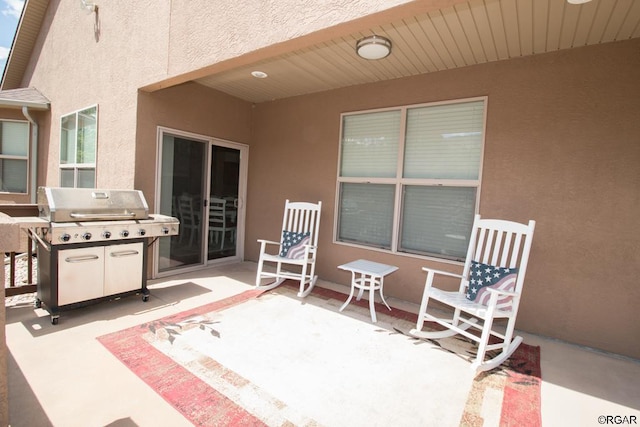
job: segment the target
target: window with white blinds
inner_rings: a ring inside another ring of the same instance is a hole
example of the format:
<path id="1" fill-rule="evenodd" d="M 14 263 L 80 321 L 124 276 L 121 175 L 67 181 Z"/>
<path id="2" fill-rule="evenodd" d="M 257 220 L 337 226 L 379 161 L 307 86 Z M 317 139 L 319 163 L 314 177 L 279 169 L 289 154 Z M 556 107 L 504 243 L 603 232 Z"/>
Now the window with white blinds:
<path id="1" fill-rule="evenodd" d="M 29 122 L 16 121 L 0 120 L 0 192 L 27 193 L 28 180 L 29 140 Z"/>
<path id="2" fill-rule="evenodd" d="M 398 252 L 461 260 L 465 256 L 473 219 L 478 204 L 484 136 L 486 97 L 467 100 L 395 108 L 386 110 L 343 114 L 342 121 L 338 184 L 337 241 Z"/>

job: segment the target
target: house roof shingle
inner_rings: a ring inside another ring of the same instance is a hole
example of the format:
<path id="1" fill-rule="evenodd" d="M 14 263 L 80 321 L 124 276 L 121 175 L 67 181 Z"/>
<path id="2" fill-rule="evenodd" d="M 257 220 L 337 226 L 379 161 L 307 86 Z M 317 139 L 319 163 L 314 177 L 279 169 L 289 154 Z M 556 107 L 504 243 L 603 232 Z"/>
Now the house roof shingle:
<path id="1" fill-rule="evenodd" d="M 49 110 L 50 101 L 35 88 L 20 88 L 18 89 L 4 90 L 0 92 L 0 108 L 14 108 L 27 107 L 40 110 Z"/>

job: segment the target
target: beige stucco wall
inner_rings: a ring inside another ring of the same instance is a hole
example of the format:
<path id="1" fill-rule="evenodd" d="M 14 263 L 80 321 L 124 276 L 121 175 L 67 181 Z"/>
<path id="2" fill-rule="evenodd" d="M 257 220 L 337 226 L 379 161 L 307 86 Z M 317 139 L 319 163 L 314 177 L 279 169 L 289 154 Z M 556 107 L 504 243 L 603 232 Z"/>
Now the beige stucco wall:
<path id="1" fill-rule="evenodd" d="M 299 2 L 291 0 L 265 3 L 258 2 L 252 7 L 240 6 L 242 2 L 231 1 L 215 2 L 204 0 L 192 1 L 112 1 L 99 4 L 98 14 L 87 14 L 76 1 L 51 0 L 33 54 L 22 83 L 22 87 L 35 87 L 51 101 L 49 144 L 42 157 L 47 163 L 39 179 L 39 185 L 59 185 L 60 117 L 98 103 L 99 114 L 98 123 L 97 186 L 104 188 L 133 188 L 137 179 L 135 171 L 136 160 L 137 122 L 136 114 L 139 88 L 173 78 L 180 74 L 218 66 L 232 67 L 258 56 L 292 49 L 308 43 L 302 36 L 402 4 L 417 7 L 407 0 L 391 0 L 383 2 L 372 0 L 320 2 Z M 461 0 L 421 0 L 419 4 L 445 6 Z"/>
<path id="2" fill-rule="evenodd" d="M 258 252 L 257 238 L 278 238 L 284 199 L 323 201 L 318 273 L 324 279 L 348 285 L 349 275 L 336 269 L 339 264 L 361 257 L 398 265 L 401 270 L 385 279 L 385 291 L 388 295 L 416 302 L 421 294 L 425 278 L 420 266 L 427 265 L 454 271 L 454 265 L 332 244 L 340 118 L 340 112 L 486 95 L 488 99 L 487 126 L 480 207 L 480 215 L 524 222 L 535 218 L 537 225 L 517 328 L 605 350 L 640 358 L 640 324 L 636 310 L 640 295 L 637 279 L 640 274 L 640 147 L 640 88 L 637 71 L 640 67 L 640 40 L 634 40 L 488 64 L 261 104 L 254 109 L 249 176 L 246 241 L 246 259 L 257 260 Z"/>
<path id="3" fill-rule="evenodd" d="M 171 33 L 169 63 L 169 74 L 180 74 L 225 61 L 262 48 L 278 49 L 277 44 L 299 38 L 335 25 L 352 20 L 410 2 L 406 0 L 356 0 L 309 1 L 291 0 L 245 2 L 234 0 L 227 0 L 212 2 L 208 0 L 180 0 L 172 2 L 171 15 Z M 449 5 L 451 1 L 437 0 L 439 6 Z M 431 1 L 419 1 L 424 4 L 435 2 Z M 212 25 L 212 19 L 215 15 L 215 25 Z"/>
<path id="4" fill-rule="evenodd" d="M 251 126 L 252 104 L 194 83 L 185 84 L 153 93 L 140 93 L 138 105 L 138 136 L 136 144 L 136 169 L 135 188 L 142 190 L 152 211 L 155 203 L 156 173 L 158 126 L 239 143 L 249 144 L 251 136 Z"/>
<path id="5" fill-rule="evenodd" d="M 46 150 L 41 157 L 47 166 L 42 171 L 39 184 L 53 186 L 59 183 L 60 118 L 64 115 L 98 104 L 97 186 L 107 188 L 132 188 L 134 180 L 136 115 L 137 89 L 146 78 L 164 78 L 168 40 L 169 11 L 168 2 L 161 2 L 145 8 L 138 2 L 122 2 L 99 8 L 99 15 L 85 13 L 77 2 L 51 1 L 23 83 L 24 87 L 35 87 L 51 101 L 50 125 Z"/>

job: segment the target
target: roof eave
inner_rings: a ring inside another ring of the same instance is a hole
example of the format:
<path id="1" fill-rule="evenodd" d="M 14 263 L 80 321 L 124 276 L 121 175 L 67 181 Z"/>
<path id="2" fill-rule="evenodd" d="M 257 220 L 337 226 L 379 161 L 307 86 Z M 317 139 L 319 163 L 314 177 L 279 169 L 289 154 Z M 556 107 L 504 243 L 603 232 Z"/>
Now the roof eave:
<path id="1" fill-rule="evenodd" d="M 45 103 L 29 101 L 24 101 L 5 99 L 0 99 L 0 108 L 19 108 L 26 107 L 30 109 L 37 110 L 49 110 L 50 105 L 49 103 Z"/>

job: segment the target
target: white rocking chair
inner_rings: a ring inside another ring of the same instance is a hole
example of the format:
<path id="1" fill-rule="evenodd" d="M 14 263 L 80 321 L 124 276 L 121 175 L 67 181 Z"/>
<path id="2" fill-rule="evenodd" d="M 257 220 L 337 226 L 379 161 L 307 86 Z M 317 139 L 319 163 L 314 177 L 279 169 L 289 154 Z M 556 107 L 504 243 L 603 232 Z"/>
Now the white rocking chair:
<path id="1" fill-rule="evenodd" d="M 315 273 L 315 267 L 321 207 L 322 203 L 320 201 L 316 204 L 305 202 L 292 202 L 286 201 L 280 242 L 258 239 L 261 245 L 255 286 L 264 289 L 272 289 L 280 285 L 287 279 L 300 280 L 300 290 L 297 296 L 302 297 L 309 295 L 317 280 Z M 278 245 L 279 251 L 275 254 L 266 253 L 267 245 Z M 264 271 L 265 263 L 275 264 L 275 272 Z M 276 278 L 275 282 L 264 285 L 260 284 L 263 278 Z M 283 266 L 293 267 L 294 271 L 284 270 Z"/>
<path id="2" fill-rule="evenodd" d="M 482 219 L 476 214 L 462 275 L 425 268 L 427 277 L 416 328 L 409 332 L 417 338 L 438 339 L 460 334 L 478 343 L 477 356 L 470 367 L 477 372 L 485 371 L 495 368 L 508 359 L 522 341 L 522 337 L 513 335 L 536 221 L 531 220 L 526 224 L 494 219 Z M 457 277 L 461 279 L 458 291 L 450 292 L 432 287 L 435 274 Z M 437 317 L 427 312 L 427 307 L 431 298 L 453 309 L 453 317 L 449 319 Z M 422 331 L 425 322 L 435 322 L 447 329 L 440 331 Z M 505 331 L 494 329 L 494 319 L 507 319 Z M 498 354 L 485 360 L 486 352 L 493 350 L 501 350 Z M 480 331 L 480 335 L 469 332 L 469 327 Z M 498 339 L 498 343 L 490 340 L 492 336 Z"/>

